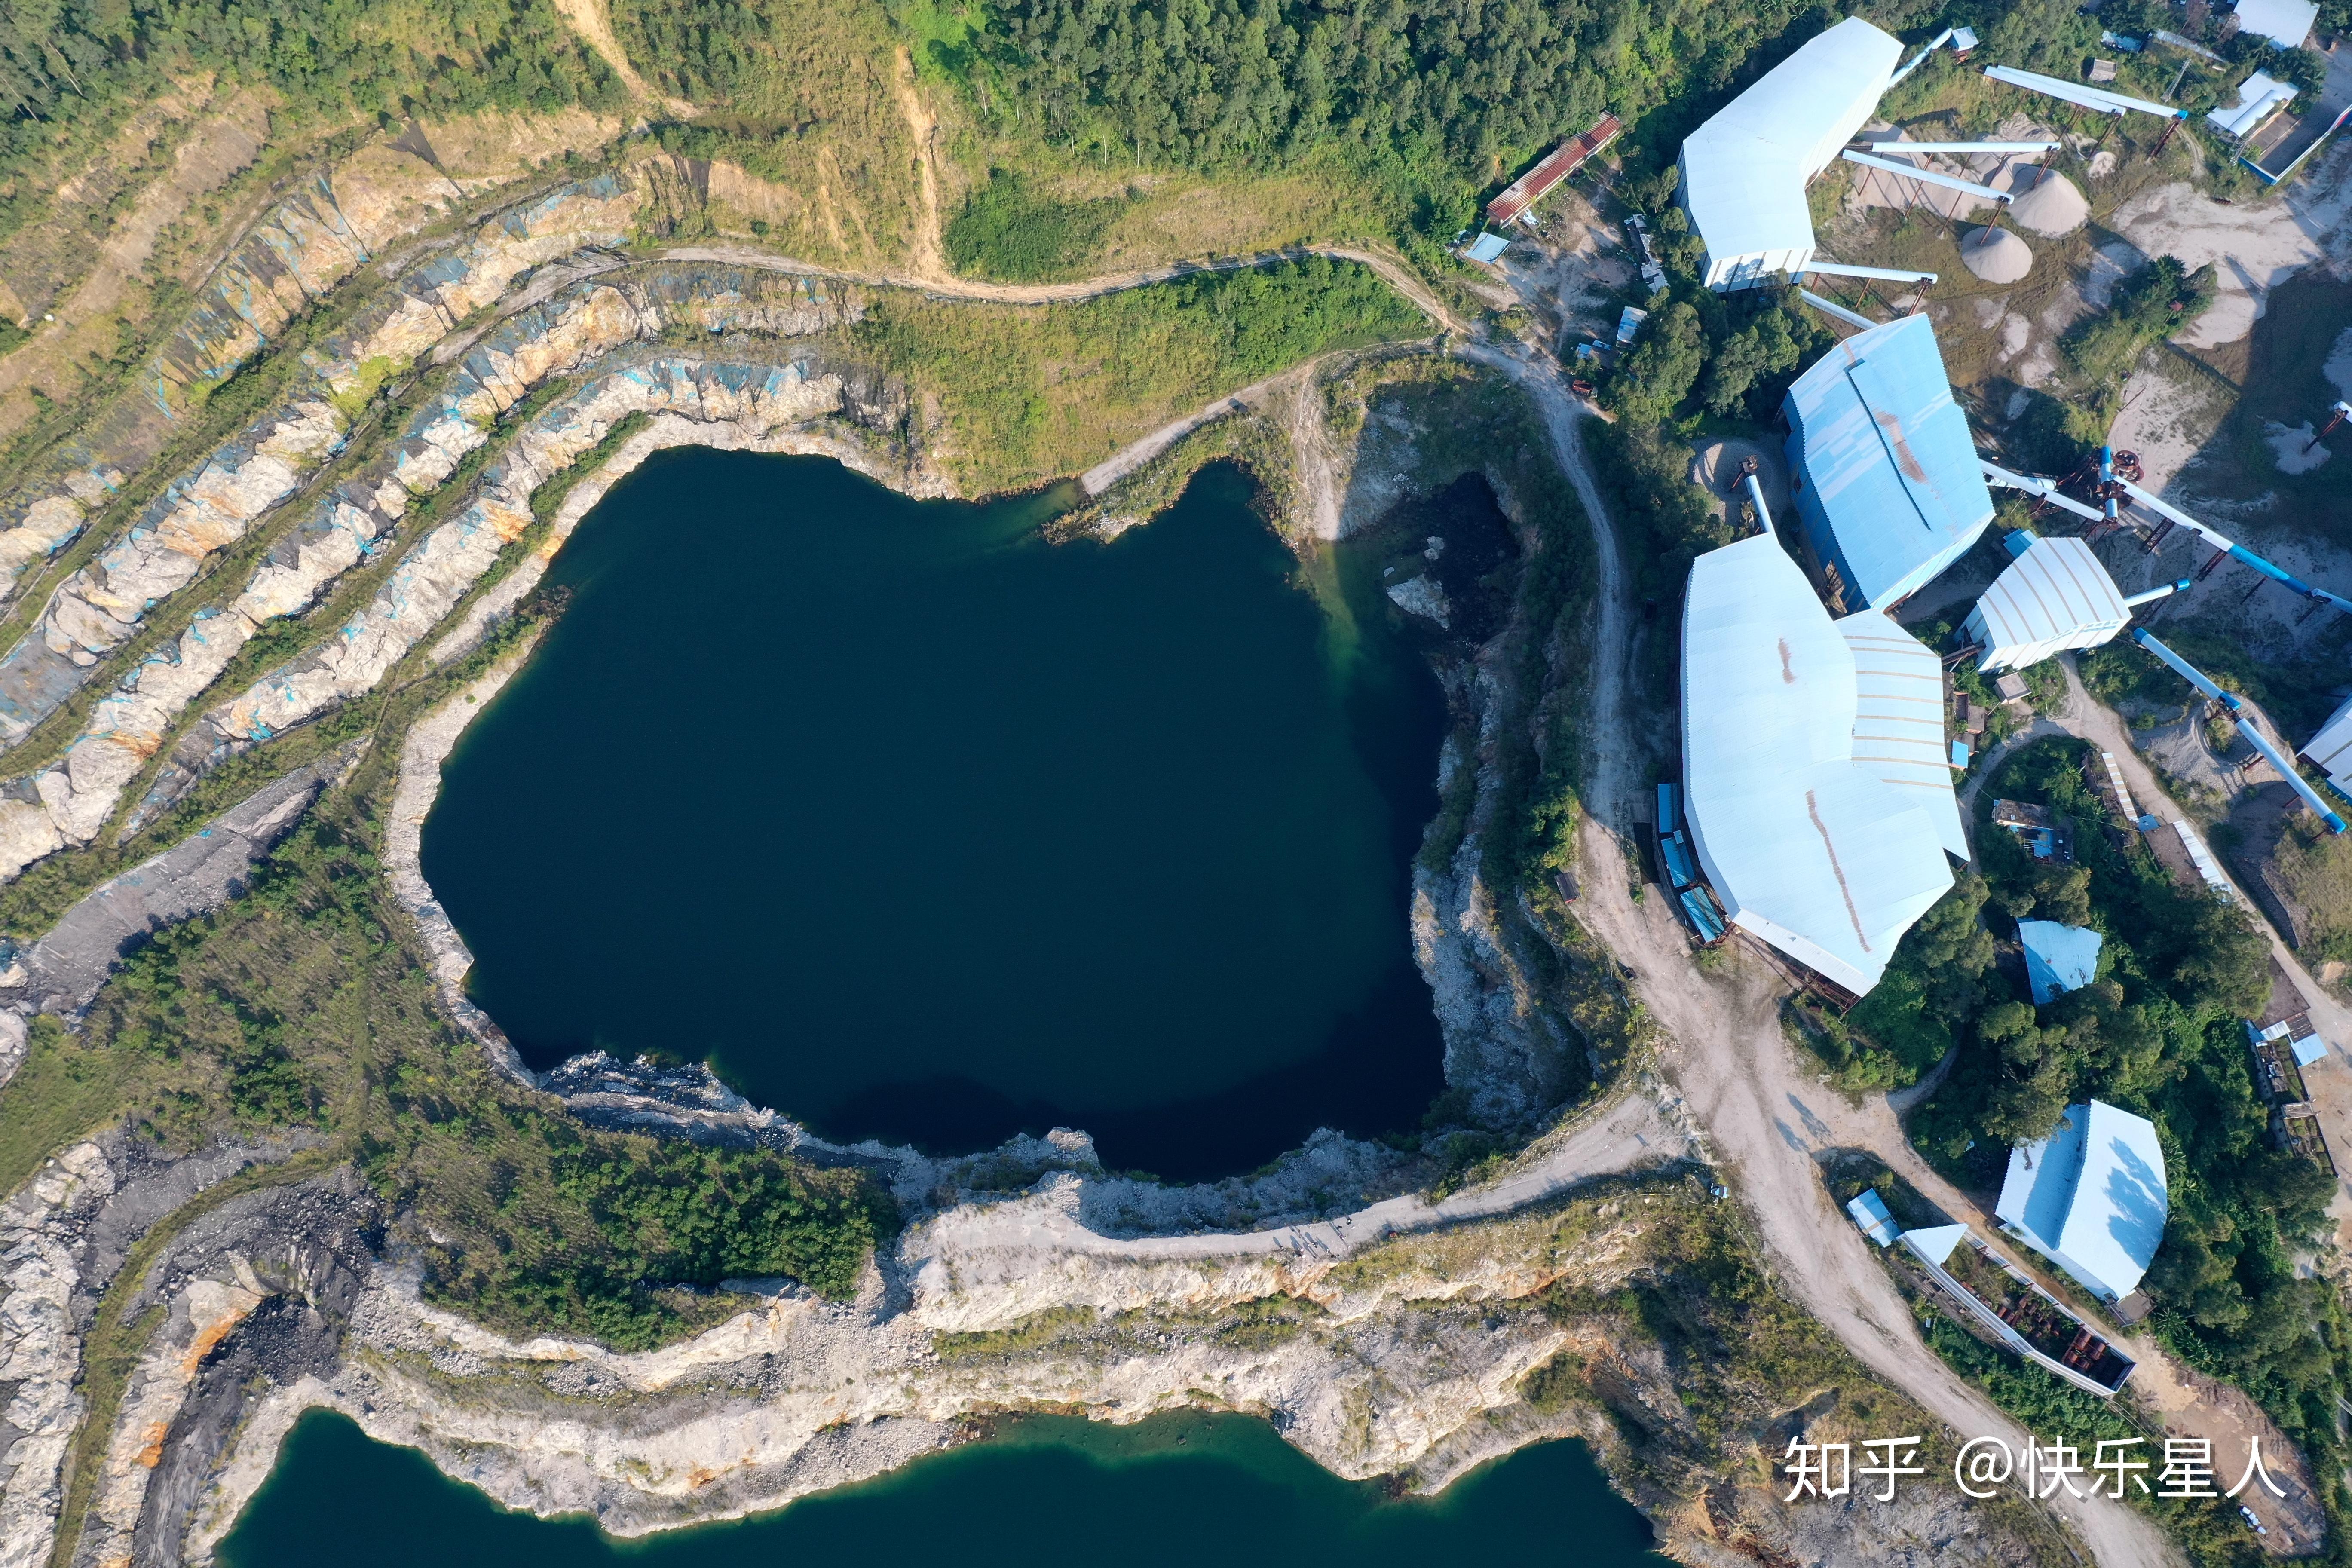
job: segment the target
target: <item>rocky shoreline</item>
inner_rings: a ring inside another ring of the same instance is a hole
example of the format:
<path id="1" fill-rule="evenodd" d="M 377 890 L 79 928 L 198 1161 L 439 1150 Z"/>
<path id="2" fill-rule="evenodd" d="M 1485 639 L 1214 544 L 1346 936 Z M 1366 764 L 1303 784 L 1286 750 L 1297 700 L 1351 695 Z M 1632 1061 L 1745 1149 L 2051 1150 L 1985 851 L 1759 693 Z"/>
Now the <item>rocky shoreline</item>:
<path id="1" fill-rule="evenodd" d="M 1658 1338 L 1606 1303 L 1678 1263 L 1664 1241 L 1720 1187 L 1677 1098 L 1636 1069 L 1573 1110 L 1555 1092 L 1572 1039 L 1517 955 L 1480 862 L 1496 815 L 1504 695 L 1495 649 L 1457 637 L 1439 657 L 1460 725 L 1444 765 L 1473 798 L 1452 855 L 1413 874 L 1412 939 L 1444 1030 L 1447 1084 L 1528 1138 L 1442 1200 L 1425 1195 L 1437 1161 L 1324 1131 L 1255 1176 L 1177 1188 L 1105 1173 L 1086 1134 L 1066 1130 L 956 1158 L 824 1140 L 730 1091 L 708 1071 L 580 1057 L 537 1075 L 461 991 L 470 956 L 421 874 L 418 837 L 457 736 L 533 651 L 528 633 L 402 734 L 383 871 L 420 934 L 443 1004 L 505 1073 L 592 1126 L 772 1147 L 877 1172 L 907 1218 L 845 1303 L 782 1280 L 728 1280 L 745 1310 L 683 1343 L 627 1354 L 562 1338 L 515 1342 L 434 1305 L 376 1193 L 311 1136 L 173 1156 L 113 1131 L 67 1148 L 0 1207 L 0 1568 L 47 1564 L 62 1520 L 78 1532 L 68 1568 L 208 1563 L 303 1410 L 331 1407 L 519 1510 L 585 1512 L 624 1536 L 764 1510 L 966 1439 L 988 1415 L 1047 1407 L 1125 1422 L 1179 1406 L 1256 1413 L 1334 1473 L 1432 1491 L 1490 1456 L 1554 1436 L 1586 1436 L 1678 1550 L 1702 1561 L 1724 1541 L 1864 1561 L 1900 1543 L 1977 1541 L 1980 1560 L 2021 1561 L 1954 1500 L 1860 1522 L 1790 1512 L 1730 1462 L 1710 1470 Z M 546 189 L 417 256 L 382 261 L 402 230 L 349 187 L 322 185 L 271 216 L 293 265 L 238 252 L 283 319 L 365 265 L 383 268 L 385 289 L 311 355 L 284 405 L 141 505 L 116 505 L 166 442 L 150 420 L 0 505 L 0 560 L 21 595 L 79 529 L 121 525 L 94 566 L 61 577 L 0 668 L 0 727 L 16 779 L 0 791 L 0 879 L 118 828 L 123 843 L 219 763 L 379 688 L 397 668 L 458 666 L 527 601 L 562 542 L 623 474 L 670 445 L 825 454 L 912 495 L 945 494 L 906 388 L 810 341 L 860 309 L 859 288 L 709 264 L 631 264 L 615 256 L 659 180 L 605 174 Z M 294 815 L 274 795 L 230 855 L 150 860 L 108 887 L 125 931 L 216 905 Z M 82 1007 L 112 932 L 94 903 L 83 938 L 28 960 L 0 1027 L 0 1083 L 16 1068 L 35 1006 Z M 199 320 L 173 349 L 196 380 L 245 363 L 260 334 Z M 257 675 L 236 659 L 263 625 L 325 609 L 307 647 Z M 355 433 L 353 411 L 393 376 L 423 398 L 400 429 Z M 544 518 L 534 497 L 593 453 L 598 465 Z M 43 741 L 86 688 L 108 691 L 69 739 Z M 1571 1367 L 1575 1397 L 1532 1396 L 1532 1373 Z M 205 565 L 234 560 L 220 603 L 194 605 Z M 401 209 L 414 224 L 450 210 L 439 195 Z"/>
<path id="2" fill-rule="evenodd" d="M 1451 1216 L 1409 1195 L 1419 1163 L 1387 1146 L 1322 1133 L 1257 1177 L 1179 1189 L 1104 1175 L 1085 1134 L 1064 1131 L 951 1160 L 871 1142 L 836 1146 L 730 1091 L 703 1068 L 661 1069 L 591 1055 L 534 1075 L 461 991 L 470 956 L 421 876 L 418 833 L 458 733 L 533 651 L 526 639 L 409 729 L 385 847 L 385 874 L 423 936 L 444 1002 L 504 1071 L 596 1126 L 772 1146 L 876 1169 L 916 1217 L 851 1305 L 825 1304 L 782 1282 L 734 1282 L 765 1305 L 679 1346 L 633 1356 L 561 1340 L 513 1344 L 422 1301 L 416 1263 L 380 1251 L 383 1219 L 372 1196 L 341 1169 L 233 1200 L 176 1238 L 137 1284 L 169 1310 L 131 1378 L 74 1561 L 92 1566 L 124 1557 L 205 1563 L 303 1408 L 335 1407 L 384 1439 L 414 1445 L 509 1505 L 546 1512 L 585 1509 L 619 1534 L 750 1512 L 883 1470 L 958 1439 L 969 1417 L 1006 1408 L 1076 1406 L 1120 1421 L 1184 1404 L 1262 1411 L 1322 1462 L 1350 1477 L 1411 1471 L 1434 1486 L 1490 1453 L 1578 1427 L 1525 1412 L 1517 1384 L 1569 1337 L 1525 1302 L 1560 1271 L 1498 1248 L 1503 1237 L 1545 1234 L 1560 1196 L 1634 1160 L 1554 1172 L 1501 1214 Z M 1276 1350 L 1223 1351 L 1188 1333 L 979 1363 L 942 1363 L 939 1335 L 981 1335 L 1082 1304 L 1094 1315 L 1199 1316 L 1275 1297 L 1319 1304 L 1325 1316 Z M 457 658 L 531 588 L 553 550 L 616 479 L 660 447 L 691 442 L 843 456 L 886 483 L 905 481 L 824 432 L 663 415 L 569 495 L 543 545 L 435 647 Z M 59 1257 L 139 1179 L 122 1151 L 91 1143 L 68 1152 L 24 1194 L 20 1247 Z M 1458 1041 L 1496 1014 L 1474 994 L 1497 947 L 1451 949 L 1479 939 L 1456 883 L 1476 861 L 1474 833 L 1453 883 L 1417 879 L 1416 924 L 1424 953 L 1448 952 L 1443 983 L 1464 996 L 1448 1021 L 1449 1072 L 1474 1069 L 1489 1053 Z M 2 1506 L 54 1525 L 58 1461 L 79 1410 L 45 1394 L 47 1448 L 13 1450 Z M 1645 1130 L 1640 1165 L 1667 1173 L 1694 1146 L 1642 1090 L 1587 1112 L 1632 1114 Z M 68 1319 L 17 1338 L 8 1364 L 46 1354 L 48 1388 L 70 1387 L 77 1346 Z M 1331 1286 L 1349 1260 L 1418 1245 L 1438 1248 L 1377 1289 Z M 286 1346 L 226 1355 L 278 1315 L 303 1325 Z M 1323 1194 L 1363 1193 L 1379 1220 L 1328 1216 Z M 47 1276 L 13 1283 L 2 1317 L 57 1289 Z M 1459 1320 L 1440 1355 L 1423 1333 L 1433 1311 Z M 1489 1325 L 1496 1302 L 1520 1302 L 1508 1333 Z M 529 1410 L 501 1407 L 520 1376 L 532 1385 Z M 1374 1410 L 1357 1393 L 1369 1378 L 1387 1393 Z M 1181 1256 L 1153 1256 L 1152 1244 L 1180 1240 Z"/>

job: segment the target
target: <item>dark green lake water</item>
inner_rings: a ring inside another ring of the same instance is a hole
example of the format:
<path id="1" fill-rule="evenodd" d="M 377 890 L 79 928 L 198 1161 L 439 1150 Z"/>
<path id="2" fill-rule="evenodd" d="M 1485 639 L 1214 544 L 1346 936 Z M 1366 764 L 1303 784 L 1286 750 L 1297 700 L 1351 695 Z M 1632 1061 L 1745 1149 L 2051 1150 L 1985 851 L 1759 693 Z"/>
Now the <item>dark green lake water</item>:
<path id="1" fill-rule="evenodd" d="M 502 1510 L 478 1490 L 443 1478 L 416 1452 L 370 1442 L 348 1419 L 320 1413 L 306 1416 L 289 1436 L 277 1467 L 218 1551 L 223 1568 L 741 1568 L 756 1564 L 936 1563 L 960 1568 L 1015 1568 L 1061 1559 L 1141 1568 L 1199 1568 L 1203 1563 L 1345 1563 L 1351 1568 L 1440 1568 L 1451 1564 L 1548 1563 L 1566 1568 L 1668 1568 L 1640 1514 L 1612 1491 L 1580 1445 L 1559 1442 L 1525 1450 L 1471 1473 L 1435 1499 L 1385 1500 L 1378 1484 L 1340 1481 L 1288 1447 L 1263 1422 L 1244 1417 L 1169 1416 L 1115 1429 L 1065 1417 L 1011 1422 L 995 1438 L 927 1458 L 876 1481 L 820 1495 L 757 1519 L 614 1542 L 581 1517 L 547 1521 Z"/>
<path id="2" fill-rule="evenodd" d="M 1410 860 L 1434 802 L 1443 694 L 1380 595 L 1376 563 L 1342 551 L 1304 571 L 1252 510 L 1244 477 L 1213 468 L 1170 512 L 1111 542 L 1045 543 L 1048 498 L 982 505 L 909 501 L 828 461 L 687 450 L 660 455 L 622 483 L 583 522 L 550 573 L 573 597 L 540 652 L 460 742 L 424 836 L 424 870 L 478 958 L 471 992 L 537 1067 L 591 1047 L 707 1058 L 740 1090 L 839 1138 L 877 1136 L 949 1152 L 1063 1122 L 1091 1130 L 1108 1163 L 1192 1179 L 1250 1169 L 1323 1123 L 1368 1133 L 1412 1124 L 1441 1086 L 1441 1040 L 1407 938 Z"/>

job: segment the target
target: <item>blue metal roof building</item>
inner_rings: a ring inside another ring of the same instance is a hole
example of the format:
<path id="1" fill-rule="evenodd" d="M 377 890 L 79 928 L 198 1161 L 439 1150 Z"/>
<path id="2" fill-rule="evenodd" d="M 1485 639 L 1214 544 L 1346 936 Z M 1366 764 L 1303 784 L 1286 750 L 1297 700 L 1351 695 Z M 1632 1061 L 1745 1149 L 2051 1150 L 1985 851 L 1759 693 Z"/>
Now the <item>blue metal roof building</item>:
<path id="1" fill-rule="evenodd" d="M 1995 1213 L 2006 1230 L 2053 1260 L 2101 1299 L 2113 1303 L 2135 1289 L 2160 1247 L 2168 1215 L 2168 1184 L 2161 1144 L 2152 1122 L 2102 1101 L 2069 1106 L 2053 1136 L 2037 1144 L 2014 1147 Z"/>
<path id="2" fill-rule="evenodd" d="M 2048 921 L 2027 920 L 2017 922 L 2034 1005 L 2045 1005 L 2058 995 L 2086 986 L 2095 981 L 2104 938 L 2098 931 Z"/>
<path id="3" fill-rule="evenodd" d="M 1836 616 L 1890 606 L 1923 587 L 1974 545 L 1995 510 L 1964 414 L 1954 401 L 1929 319 L 1915 314 L 1856 334 L 1832 350 L 1794 382 L 1783 405 L 1791 430 L 1788 444 L 1801 542 L 1828 605 Z"/>

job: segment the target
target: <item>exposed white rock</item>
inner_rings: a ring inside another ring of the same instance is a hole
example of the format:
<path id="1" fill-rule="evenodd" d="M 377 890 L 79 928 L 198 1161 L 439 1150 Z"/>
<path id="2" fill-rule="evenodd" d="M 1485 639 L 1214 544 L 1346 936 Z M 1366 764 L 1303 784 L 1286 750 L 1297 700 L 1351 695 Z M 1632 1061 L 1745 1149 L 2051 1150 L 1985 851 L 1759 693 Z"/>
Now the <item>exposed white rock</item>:
<path id="1" fill-rule="evenodd" d="M 491 422 L 548 377 L 580 371 L 620 346 L 659 332 L 667 310 L 700 321 L 716 309 L 806 331 L 838 319 L 842 305 L 773 307 L 732 298 L 639 302 L 613 286 L 588 282 L 541 303 L 478 345 L 447 393 L 416 419 L 375 483 L 347 484 L 321 503 L 312 521 L 257 567 L 243 594 L 220 612 L 201 612 L 186 632 L 122 677 L 61 763 L 36 781 L 41 805 L 0 802 L 0 881 L 41 857 L 95 837 L 189 705 L 209 688 L 265 621 L 310 609 L 342 574 L 379 551 L 412 501 L 444 484 L 467 456 L 487 443 Z M 571 426 L 568 414 L 530 426 L 478 501 L 415 548 L 379 603 L 386 608 L 337 653 L 336 668 L 285 688 L 286 700 L 311 711 L 372 684 L 447 611 L 527 522 L 530 490 L 603 437 L 595 406 L 613 397 L 588 399 L 589 423 Z M 192 577 L 211 551 L 228 544 L 300 477 L 278 458 L 306 437 L 282 426 L 279 443 L 231 474 L 216 461 L 155 531 L 140 531 L 61 589 L 41 629 L 47 646 L 79 661 L 120 643 L 155 600 Z M 710 406 L 729 425 L 708 438 L 738 445 L 772 435 L 777 420 L 838 403 L 838 384 L 788 407 L 721 395 Z M 234 710 L 235 735 L 258 739 L 267 711 Z M 545 556 L 489 612 L 499 615 L 537 579 Z M 682 404 L 707 431 L 706 399 L 697 391 Z M 623 412 L 660 403 L 621 392 Z M 586 507 L 582 506 L 547 547 L 550 554 Z M 677 431 L 669 444 L 698 438 Z"/>
<path id="2" fill-rule="evenodd" d="M 1450 626 L 1452 605 L 1441 584 L 1433 576 L 1420 575 L 1389 587 L 1386 595 L 1406 613 L 1431 620 L 1442 628 Z M 1429 553 L 1433 560 L 1436 551 L 1432 550 Z"/>
<path id="3" fill-rule="evenodd" d="M 257 742 L 369 689 L 457 605 L 530 522 L 530 492 L 599 443 L 616 423 L 632 413 L 658 411 L 759 435 L 838 409 L 845 387 L 837 375 L 807 375 L 795 364 L 743 367 L 681 358 L 659 360 L 608 375 L 540 416 L 518 437 L 510 455 L 485 481 L 477 500 L 414 545 L 374 601 L 317 653 L 261 680 L 212 715 L 214 726 L 227 735 Z"/>
<path id="4" fill-rule="evenodd" d="M 98 1146 L 84 1142 L 49 1161 L 0 1211 L 0 1383 L 16 1386 L 0 1419 L 20 1435 L 0 1455 L 0 1568 L 39 1568 L 49 1557 L 60 1500 L 59 1468 L 85 1406 L 76 1389 L 80 1347 L 68 1303 L 80 1277 L 59 1224 L 114 1190 L 114 1173 Z"/>

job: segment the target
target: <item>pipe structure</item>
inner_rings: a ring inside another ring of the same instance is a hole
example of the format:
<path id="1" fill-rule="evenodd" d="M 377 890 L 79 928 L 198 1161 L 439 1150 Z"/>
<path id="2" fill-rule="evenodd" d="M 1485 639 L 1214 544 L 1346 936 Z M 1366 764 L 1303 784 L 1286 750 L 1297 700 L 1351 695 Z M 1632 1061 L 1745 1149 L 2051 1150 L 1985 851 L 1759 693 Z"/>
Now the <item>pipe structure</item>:
<path id="1" fill-rule="evenodd" d="M 2352 600 L 2310 584 L 2242 547 L 2215 530 L 2168 504 L 2138 486 L 2122 480 L 2119 487 L 2141 505 L 2177 524 L 2189 529 L 2228 557 L 2242 563 L 2304 596 L 2352 613 Z"/>
<path id="2" fill-rule="evenodd" d="M 1801 279 L 1807 274 L 1817 273 L 1826 275 L 1894 281 L 1935 283 L 1939 276 L 1936 272 L 1881 268 L 1812 260 L 1792 272 L 1792 279 Z"/>
<path id="3" fill-rule="evenodd" d="M 2120 505 L 2118 498 L 2121 493 L 2114 465 L 2114 452 L 2111 446 L 2102 446 L 2099 458 L 2101 480 L 2098 492 L 2104 510 L 2104 519 L 2111 526 L 2120 521 Z"/>
<path id="4" fill-rule="evenodd" d="M 1976 141 L 1916 142 L 1906 141 L 1866 143 L 1860 150 L 1913 152 L 1937 153 L 2044 153 L 2056 150 L 2063 144 L 2059 142 L 2052 141 Z"/>
<path id="5" fill-rule="evenodd" d="M 1749 472 L 1745 478 L 1745 486 L 1757 512 L 1758 518 L 1766 533 L 1777 536 L 1757 475 Z"/>
<path id="6" fill-rule="evenodd" d="M 1860 328 L 1867 330 L 1882 324 L 1865 316 L 1803 289 L 1800 288 L 1798 291 L 1801 300 L 1828 315 Z"/>
<path id="7" fill-rule="evenodd" d="M 2009 67 L 1990 67 L 1984 74 L 1991 79 L 2035 91 L 2099 111 L 2119 116 L 2126 111 L 2137 111 L 2172 120 L 2187 120 L 2189 111 Z"/>
<path id="8" fill-rule="evenodd" d="M 2347 822 L 2326 804 L 2287 757 L 2263 733 L 2251 710 L 2235 696 L 2224 690 L 2143 628 L 2133 627 L 2131 638 L 2176 671 L 2206 697 L 2219 701 L 2240 720 L 2240 730 L 2255 748 L 2276 769 L 2305 803 L 2321 817 L 2332 833 L 2340 835 L 2347 832 Z"/>
<path id="9" fill-rule="evenodd" d="M 1847 162 L 1972 195 L 2002 206 L 2010 205 L 2013 199 L 2012 195 L 1981 184 L 1896 161 L 1847 149 L 1840 154 Z"/>
<path id="10" fill-rule="evenodd" d="M 1914 71 L 1937 49 L 1954 37 L 1956 29 L 1948 26 L 1926 46 L 1910 60 L 1891 76 L 1886 85 L 1889 90 Z"/>
<path id="11" fill-rule="evenodd" d="M 2057 481 L 2042 478 L 2018 475 L 1979 458 L 1979 468 L 1989 484 L 2025 492 L 2095 522 L 2105 521 L 2105 514 L 2065 495 L 2061 491 Z"/>
<path id="12" fill-rule="evenodd" d="M 2188 590 L 2192 584 L 2194 579 L 2185 577 L 2170 584 L 2163 584 L 2147 591 L 2126 597 L 2123 602 L 2127 608 L 2134 608 Z"/>

